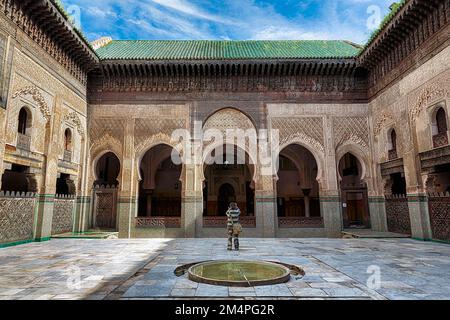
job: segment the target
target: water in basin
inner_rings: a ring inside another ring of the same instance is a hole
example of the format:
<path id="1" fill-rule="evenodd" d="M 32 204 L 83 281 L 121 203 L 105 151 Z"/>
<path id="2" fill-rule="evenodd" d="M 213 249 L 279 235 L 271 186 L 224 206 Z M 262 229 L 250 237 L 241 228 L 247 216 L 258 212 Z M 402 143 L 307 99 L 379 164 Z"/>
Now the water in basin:
<path id="1" fill-rule="evenodd" d="M 269 284 L 287 282 L 290 277 L 290 270 L 284 266 L 269 262 L 255 261 L 215 261 L 202 263 L 192 266 L 189 270 L 189 275 L 190 279 L 199 282 L 224 285 L 249 286 Z"/>

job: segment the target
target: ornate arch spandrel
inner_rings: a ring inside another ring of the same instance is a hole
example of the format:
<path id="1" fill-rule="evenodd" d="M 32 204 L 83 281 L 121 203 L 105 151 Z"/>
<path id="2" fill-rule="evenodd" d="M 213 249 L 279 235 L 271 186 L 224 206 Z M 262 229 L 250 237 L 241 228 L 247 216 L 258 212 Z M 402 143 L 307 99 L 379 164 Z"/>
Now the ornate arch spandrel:
<path id="1" fill-rule="evenodd" d="M 120 142 L 115 138 L 107 134 L 103 136 L 101 140 L 96 141 L 90 148 L 90 153 L 91 159 L 95 159 L 104 154 L 108 152 L 112 152 L 118 157 L 119 161 L 122 158 L 118 155 L 122 155 L 123 151 Z"/>
<path id="2" fill-rule="evenodd" d="M 249 115 L 238 109 L 230 107 L 226 107 L 216 111 L 207 117 L 203 127 L 204 130 L 211 129 L 217 129 L 221 130 L 232 129 L 241 129 L 245 130 L 250 129 L 256 129 L 254 122 Z"/>
<path id="3" fill-rule="evenodd" d="M 73 111 L 66 114 L 63 119 L 66 122 L 75 126 L 76 127 L 78 132 L 83 139 L 85 138 L 85 133 L 84 128 L 78 115 L 76 112 Z"/>
<path id="4" fill-rule="evenodd" d="M 48 122 L 51 118 L 51 113 L 49 108 L 46 102 L 39 89 L 35 87 L 31 86 L 27 87 L 25 87 L 17 91 L 12 95 L 12 99 L 16 99 L 17 97 L 26 95 L 30 95 L 37 104 L 42 114 L 46 120 Z"/>
<path id="5" fill-rule="evenodd" d="M 278 130 L 279 132 L 280 145 L 287 145 L 294 141 L 299 141 L 308 145 L 313 146 L 314 150 L 317 150 L 324 154 L 324 143 L 323 118 L 319 117 L 309 117 L 279 118 L 278 117 L 271 120 L 271 124 L 272 130 Z"/>
<path id="6" fill-rule="evenodd" d="M 177 141 L 173 141 L 173 140 L 169 135 L 160 132 L 160 133 L 151 136 L 147 138 L 143 141 L 137 146 L 135 148 L 135 156 L 136 162 L 140 163 L 146 152 L 150 150 L 154 147 L 161 144 L 166 145 L 175 149 L 179 142 Z"/>
<path id="7" fill-rule="evenodd" d="M 393 118 L 391 113 L 385 110 L 378 115 L 375 121 L 374 129 L 374 133 L 377 137 L 379 135 L 387 122 L 392 120 Z"/>
<path id="8" fill-rule="evenodd" d="M 434 102 L 438 102 L 443 99 L 450 97 L 450 90 L 444 85 L 435 84 L 427 87 L 422 90 L 417 99 L 417 101 L 410 111 L 409 114 L 410 118 L 414 123 L 419 116 L 421 112 L 427 108 L 431 104 Z"/>
<path id="9" fill-rule="evenodd" d="M 367 151 L 369 150 L 369 126 L 367 117 L 337 117 L 333 119 L 333 124 L 334 138 L 335 148 L 339 148 L 341 146 L 345 144 L 351 143 L 359 145 Z"/>

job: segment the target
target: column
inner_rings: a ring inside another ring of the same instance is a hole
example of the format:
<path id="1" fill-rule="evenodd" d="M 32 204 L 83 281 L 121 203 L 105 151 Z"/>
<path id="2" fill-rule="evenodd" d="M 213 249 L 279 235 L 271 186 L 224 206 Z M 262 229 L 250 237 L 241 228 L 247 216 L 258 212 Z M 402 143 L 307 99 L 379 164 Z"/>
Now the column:
<path id="1" fill-rule="evenodd" d="M 369 211 L 371 224 L 371 228 L 373 231 L 384 232 L 388 231 L 387 223 L 385 195 L 383 191 L 385 188 L 379 188 L 371 187 L 371 181 L 366 181 L 368 186 L 368 191 Z M 379 168 L 377 176 L 381 178 L 381 171 Z M 380 184 L 388 183 L 388 180 L 382 180 L 385 182 Z"/>
<path id="2" fill-rule="evenodd" d="M 275 182 L 273 176 L 267 175 L 260 175 L 256 184 L 255 197 L 255 213 L 257 224 L 257 228 L 261 230 L 261 236 L 265 238 L 274 238 L 276 235 L 276 231 L 278 223 L 277 216 L 277 200 L 276 191 L 274 187 Z"/>
<path id="3" fill-rule="evenodd" d="M 38 188 L 38 194 L 36 216 L 36 224 L 35 241 L 42 241 L 49 240 L 51 236 L 52 220 L 53 216 L 54 200 L 56 189 L 57 172 L 58 162 L 58 146 L 60 134 L 61 115 L 60 113 L 62 102 L 61 97 L 56 96 L 53 108 L 55 111 L 53 117 L 46 123 L 45 138 L 47 144 L 44 151 L 45 157 L 42 169 L 42 173 L 36 177 Z"/>
<path id="4" fill-rule="evenodd" d="M 405 139 L 409 143 L 404 147 L 405 151 L 403 157 L 405 176 L 407 188 L 408 200 L 412 237 L 419 239 L 427 240 L 432 238 L 431 226 L 429 218 L 427 191 L 427 186 L 431 181 L 429 178 L 427 172 L 422 174 L 420 160 L 418 156 L 417 157 L 418 151 L 416 150 L 417 142 L 417 136 L 415 128 L 415 124 L 412 120 L 409 127 L 409 139 Z"/>
<path id="5" fill-rule="evenodd" d="M 326 116 L 324 119 L 324 131 L 325 153 L 323 173 L 324 179 L 319 182 L 320 188 L 320 201 L 321 211 L 323 216 L 326 235 L 328 237 L 340 237 L 342 229 L 342 207 L 337 178 L 337 172 L 338 170 L 334 144 L 333 121 L 332 117 Z"/>
<path id="6" fill-rule="evenodd" d="M 184 172 L 185 170 L 183 185 L 184 186 L 182 194 L 182 225 L 184 228 L 184 233 L 186 238 L 202 237 L 203 217 L 203 203 L 202 184 L 200 172 L 201 166 L 189 164 L 184 166 Z"/>
<path id="7" fill-rule="evenodd" d="M 303 189 L 304 198 L 305 212 L 305 216 L 306 218 L 310 218 L 310 199 L 309 194 L 310 196 L 311 189 Z"/>
<path id="8" fill-rule="evenodd" d="M 86 133 L 82 137 L 81 142 L 81 146 L 80 163 L 78 172 L 77 187 L 77 195 L 75 203 L 76 207 L 74 223 L 74 232 L 81 232 L 89 230 L 89 220 L 91 212 L 91 191 L 92 186 L 89 186 L 89 178 L 90 158 L 88 155 L 88 144 L 85 138 Z"/>
<path id="9" fill-rule="evenodd" d="M 1 189 L 1 180 L 4 170 L 4 165 L 5 145 L 5 139 L 6 133 L 5 135 L 6 125 L 6 113 L 7 115 L 6 109 L 4 109 L 1 105 L 0 108 L 0 157 L 0 191 Z"/>
<path id="10" fill-rule="evenodd" d="M 138 181 L 136 174 L 134 148 L 134 127 L 135 121 L 129 117 L 126 121 L 124 136 L 123 151 L 122 166 L 121 170 L 122 174 L 119 186 L 118 205 L 118 229 L 120 238 L 130 238 L 132 235 L 132 230 L 134 227 L 134 219 L 137 214 L 137 204 L 136 204 L 138 193 Z"/>
<path id="11" fill-rule="evenodd" d="M 182 177 L 182 225 L 184 228 L 185 237 L 188 238 L 202 237 L 203 219 L 203 175 L 202 146 L 203 142 L 201 132 L 194 132 L 193 138 L 191 140 L 191 149 L 185 152 L 190 152 L 191 157 L 185 157 L 183 166 Z M 194 131 L 202 129 L 200 128 L 194 127 Z"/>

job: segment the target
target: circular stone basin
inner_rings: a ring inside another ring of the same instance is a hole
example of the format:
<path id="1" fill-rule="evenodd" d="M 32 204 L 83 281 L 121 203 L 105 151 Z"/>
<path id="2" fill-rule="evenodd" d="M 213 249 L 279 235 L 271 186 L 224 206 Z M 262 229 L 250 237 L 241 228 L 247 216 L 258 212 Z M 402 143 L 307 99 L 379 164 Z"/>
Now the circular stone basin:
<path id="1" fill-rule="evenodd" d="M 259 261 L 237 261 L 213 261 L 200 263 L 193 266 L 188 269 L 188 275 L 189 279 L 196 282 L 217 285 L 236 287 L 247 287 L 278 284 L 286 282 L 290 280 L 290 270 L 286 267 L 275 263 Z"/>

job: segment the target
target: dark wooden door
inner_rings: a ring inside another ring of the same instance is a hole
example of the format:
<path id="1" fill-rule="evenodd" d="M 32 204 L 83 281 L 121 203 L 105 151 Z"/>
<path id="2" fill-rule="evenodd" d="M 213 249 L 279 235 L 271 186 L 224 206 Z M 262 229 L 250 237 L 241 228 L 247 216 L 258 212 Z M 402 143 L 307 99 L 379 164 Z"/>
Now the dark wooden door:
<path id="1" fill-rule="evenodd" d="M 370 221 L 368 207 L 368 203 L 365 191 L 355 191 L 351 192 L 347 191 L 345 194 L 345 199 L 346 207 L 344 207 L 344 227 L 357 227 L 370 228 Z"/>
<path id="2" fill-rule="evenodd" d="M 95 199 L 94 206 L 94 227 L 101 229 L 116 229 L 117 205 L 117 188 L 102 188 L 102 187 L 94 190 L 94 195 Z"/>

